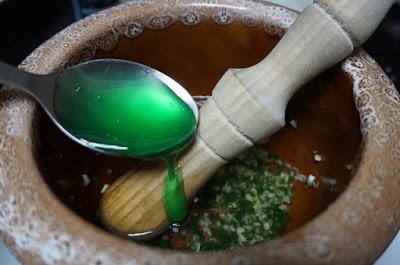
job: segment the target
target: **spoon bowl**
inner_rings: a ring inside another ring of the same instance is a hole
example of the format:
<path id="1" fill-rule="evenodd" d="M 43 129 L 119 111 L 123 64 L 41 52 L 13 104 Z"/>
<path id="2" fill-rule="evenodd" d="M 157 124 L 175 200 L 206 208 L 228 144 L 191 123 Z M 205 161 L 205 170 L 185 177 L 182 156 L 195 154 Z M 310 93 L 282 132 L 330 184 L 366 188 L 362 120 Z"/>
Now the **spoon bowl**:
<path id="1" fill-rule="evenodd" d="M 156 70 L 141 64 L 123 60 L 111 59 L 100 59 L 86 62 L 72 67 L 60 73 L 45 75 L 36 75 L 19 70 L 0 61 L 0 69 L 2 73 L 0 81 L 15 85 L 31 94 L 40 103 L 52 120 L 66 135 L 79 144 L 98 152 L 114 155 L 128 156 L 143 159 L 153 159 L 179 151 L 192 139 L 196 131 L 198 119 L 198 111 L 195 102 L 190 95 L 182 86 L 166 75 Z"/>

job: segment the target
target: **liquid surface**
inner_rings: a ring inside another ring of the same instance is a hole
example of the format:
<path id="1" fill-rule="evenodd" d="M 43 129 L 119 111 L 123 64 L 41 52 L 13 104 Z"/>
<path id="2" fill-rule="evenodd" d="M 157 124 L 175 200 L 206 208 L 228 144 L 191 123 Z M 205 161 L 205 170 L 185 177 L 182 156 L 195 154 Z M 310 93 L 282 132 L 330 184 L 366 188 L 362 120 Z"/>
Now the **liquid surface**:
<path id="1" fill-rule="evenodd" d="M 286 115 L 286 126 L 270 138 L 269 143 L 258 147 L 273 153 L 282 160 L 296 168 L 306 176 L 313 174 L 320 185 L 312 189 L 304 187 L 304 183 L 294 182 L 293 202 L 288 206 L 289 221 L 286 227 L 286 232 L 293 230 L 307 222 L 323 211 L 328 205 L 334 201 L 347 186 L 357 165 L 357 154 L 361 140 L 358 114 L 353 101 L 352 90 L 352 83 L 339 67 L 335 67 L 308 84 L 290 101 Z M 262 26 L 246 27 L 236 21 L 227 26 L 220 26 L 212 21 L 204 21 L 195 26 L 189 27 L 178 22 L 163 30 L 145 29 L 141 35 L 134 39 L 124 38 L 120 40 L 117 48 L 111 52 L 97 51 L 96 58 L 116 58 L 132 60 L 151 66 L 171 76 L 186 88 L 193 95 L 210 95 L 213 88 L 226 69 L 251 66 L 263 59 L 278 41 L 278 37 L 267 35 Z M 38 149 L 38 159 L 42 166 L 42 171 L 49 185 L 62 201 L 82 217 L 98 226 L 102 227 L 98 214 L 98 207 L 103 190 L 117 178 L 128 171 L 140 167 L 144 162 L 133 159 L 98 154 L 76 144 L 59 132 L 44 114 L 39 123 L 39 134 L 42 142 Z M 323 158 L 320 162 L 314 161 L 315 151 Z M 296 122 L 296 128 L 292 126 L 292 121 Z"/>
<path id="2" fill-rule="evenodd" d="M 114 61 L 85 64 L 68 70 L 62 74 L 57 83 L 54 100 L 55 115 L 65 129 L 75 137 L 90 146 L 113 154 L 124 155 L 139 158 L 157 158 L 180 149 L 190 141 L 196 132 L 197 122 L 192 109 L 163 82 L 152 75 L 152 72 L 137 65 Z"/>

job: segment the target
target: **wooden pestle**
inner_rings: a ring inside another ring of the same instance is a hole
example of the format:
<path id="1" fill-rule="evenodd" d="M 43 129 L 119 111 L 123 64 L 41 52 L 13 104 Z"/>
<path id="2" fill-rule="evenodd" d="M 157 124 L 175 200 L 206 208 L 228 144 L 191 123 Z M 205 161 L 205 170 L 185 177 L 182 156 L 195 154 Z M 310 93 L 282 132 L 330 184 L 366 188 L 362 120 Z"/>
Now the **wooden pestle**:
<path id="1" fill-rule="evenodd" d="M 275 48 L 265 59 L 256 65 L 245 69 L 229 69 L 220 80 L 214 89 L 211 96 L 200 110 L 200 120 L 197 135 L 192 146 L 179 160 L 183 173 L 186 197 L 189 202 L 215 172 L 228 161 L 281 128 L 284 124 L 285 110 L 289 100 L 296 91 L 307 82 L 323 71 L 342 60 L 373 33 L 395 0 L 320 0 L 305 9 Z M 117 232 L 123 234 L 150 231 L 156 231 L 151 235 L 154 236 L 168 227 L 163 204 L 163 186 L 166 173 L 165 166 L 160 165 L 128 172 L 113 183 L 103 196 L 100 207 L 101 217 L 105 225 Z"/>

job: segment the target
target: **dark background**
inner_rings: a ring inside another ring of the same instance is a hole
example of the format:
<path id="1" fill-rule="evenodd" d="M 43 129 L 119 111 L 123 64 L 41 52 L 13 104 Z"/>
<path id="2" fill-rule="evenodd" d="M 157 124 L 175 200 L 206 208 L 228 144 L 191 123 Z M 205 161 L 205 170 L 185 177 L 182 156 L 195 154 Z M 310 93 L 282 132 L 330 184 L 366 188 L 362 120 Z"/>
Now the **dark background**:
<path id="1" fill-rule="evenodd" d="M 4 0 L 0 0 L 0 60 L 16 65 L 20 62 L 33 50 L 39 45 L 57 32 L 73 22 L 77 18 L 97 8 L 102 8 L 101 2 L 107 2 L 107 4 L 114 4 L 117 0 L 80 0 L 86 2 L 82 8 L 73 8 L 73 3 L 77 4 L 79 0 Z M 393 81 L 398 89 L 400 86 L 400 6 L 394 6 L 376 32 L 362 47 L 378 62 Z"/>

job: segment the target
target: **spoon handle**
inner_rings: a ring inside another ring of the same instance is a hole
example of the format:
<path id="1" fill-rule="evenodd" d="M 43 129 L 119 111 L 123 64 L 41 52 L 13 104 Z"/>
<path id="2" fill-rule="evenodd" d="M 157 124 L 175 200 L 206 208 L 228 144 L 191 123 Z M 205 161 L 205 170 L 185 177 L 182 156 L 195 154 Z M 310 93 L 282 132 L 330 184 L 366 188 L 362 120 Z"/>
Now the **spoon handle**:
<path id="1" fill-rule="evenodd" d="M 4 84 L 13 86 L 18 88 L 26 92 L 36 98 L 53 120 L 53 101 L 54 89 L 56 81 L 59 75 L 60 74 L 56 73 L 45 75 L 40 75 L 27 72 L 5 63 L 0 61 L 0 84 Z"/>
<path id="2" fill-rule="evenodd" d="M 258 64 L 249 68 L 228 70 L 214 89 L 211 97 L 200 110 L 199 132 L 194 145 L 179 161 L 182 167 L 187 199 L 191 200 L 198 191 L 224 162 L 234 157 L 279 129 L 284 125 L 285 112 L 287 104 L 291 97 L 300 87 L 320 73 L 341 60 L 369 37 L 377 27 L 395 0 L 321 0 L 307 8 L 299 17 L 268 57 Z M 103 223 L 122 233 L 132 231 L 151 231 L 167 224 L 162 201 L 163 184 L 162 179 L 166 170 L 142 169 L 143 170 L 129 172 L 111 186 L 102 198 L 101 211 Z"/>
<path id="3" fill-rule="evenodd" d="M 29 87 L 34 76 L 33 74 L 26 72 L 15 67 L 0 61 L 0 83 L 8 85 L 16 86 L 23 89 Z"/>

